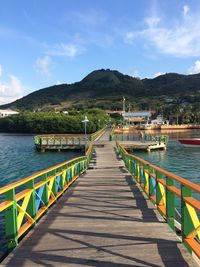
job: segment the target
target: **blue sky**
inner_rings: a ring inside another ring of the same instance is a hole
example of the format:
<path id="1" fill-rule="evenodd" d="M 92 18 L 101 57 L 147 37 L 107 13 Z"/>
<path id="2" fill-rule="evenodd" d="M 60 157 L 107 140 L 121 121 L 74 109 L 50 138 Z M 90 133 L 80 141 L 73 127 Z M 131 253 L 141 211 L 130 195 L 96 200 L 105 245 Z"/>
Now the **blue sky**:
<path id="1" fill-rule="evenodd" d="M 160 74 L 168 72 L 176 72 L 186 74 L 200 73 L 200 0 L 194 0 L 116 0 L 0 0 L 0 104 L 10 102 L 35 90 L 55 84 L 64 83 L 72 83 L 80 80 L 93 70 L 104 68 L 114 69 L 126 74 L 142 78 L 152 78 Z"/>

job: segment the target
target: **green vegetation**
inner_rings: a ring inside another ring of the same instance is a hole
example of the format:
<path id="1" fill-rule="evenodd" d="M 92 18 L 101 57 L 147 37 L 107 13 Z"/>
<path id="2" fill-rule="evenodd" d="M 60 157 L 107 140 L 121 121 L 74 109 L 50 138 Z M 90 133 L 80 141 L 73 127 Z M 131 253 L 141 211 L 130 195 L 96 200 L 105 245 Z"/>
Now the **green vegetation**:
<path id="1" fill-rule="evenodd" d="M 125 75 L 117 71 L 106 70 L 102 69 L 91 73 L 81 81 L 73 84 L 68 84 L 56 85 L 36 91 L 10 104 L 1 106 L 0 108 L 15 108 L 21 110 L 33 110 L 47 111 L 76 109 L 80 110 L 84 109 L 95 108 L 114 110 L 120 110 L 122 106 L 122 96 L 125 96 L 126 98 L 131 104 L 131 109 L 157 109 L 157 104 L 161 105 L 165 104 L 166 100 L 171 99 L 176 103 L 184 103 L 192 104 L 200 102 L 200 74 L 190 75 L 183 75 L 172 73 L 165 74 L 153 79 L 140 79 Z"/>
<path id="2" fill-rule="evenodd" d="M 72 114 L 67 114 L 47 112 L 35 112 L 37 113 L 29 112 L 23 112 L 19 114 L 3 118 L 0 119 L 0 132 L 21 133 L 53 133 L 84 133 L 84 125 L 82 121 L 87 114 L 89 121 L 87 124 L 87 132 L 92 133 L 105 126 L 109 119 L 106 115 L 104 111 L 97 109 L 92 109 L 88 111 L 83 109 L 81 112 L 75 112 Z"/>
<path id="3" fill-rule="evenodd" d="M 0 107 L 1 108 L 13 108 L 22 111 L 36 111 L 45 112 L 62 111 L 64 110 L 70 113 L 66 120 L 65 125 L 61 127 L 64 132 L 68 131 L 67 123 L 71 126 L 67 120 L 73 121 L 73 115 L 75 122 L 72 123 L 79 133 L 80 131 L 79 126 L 75 127 L 77 120 L 75 119 L 88 110 L 96 108 L 106 110 L 111 110 L 115 111 L 122 110 L 122 97 L 125 96 L 126 100 L 126 107 L 130 106 L 130 110 L 151 110 L 155 111 L 155 116 L 162 113 L 171 123 L 200 123 L 200 74 L 190 75 L 183 75 L 172 73 L 165 74 L 153 79 L 145 79 L 141 80 L 121 73 L 117 71 L 106 70 L 102 69 L 91 73 L 81 81 L 70 85 L 66 84 L 56 85 L 36 91 L 12 103 Z M 52 124 L 47 128 L 51 131 L 55 131 L 55 124 L 63 124 L 62 119 L 62 115 L 57 115 L 61 119 L 53 119 L 53 114 L 41 125 L 37 124 L 39 128 L 35 128 L 35 132 L 45 132 L 44 125 Z M 6 119 L 6 126 L 3 126 L 3 129 L 11 129 L 12 119 Z M 26 131 L 31 128 L 32 119 L 30 118 L 24 126 Z M 118 121 L 121 117 L 116 114 L 112 117 Z M 25 116 L 24 114 L 19 116 Z"/>

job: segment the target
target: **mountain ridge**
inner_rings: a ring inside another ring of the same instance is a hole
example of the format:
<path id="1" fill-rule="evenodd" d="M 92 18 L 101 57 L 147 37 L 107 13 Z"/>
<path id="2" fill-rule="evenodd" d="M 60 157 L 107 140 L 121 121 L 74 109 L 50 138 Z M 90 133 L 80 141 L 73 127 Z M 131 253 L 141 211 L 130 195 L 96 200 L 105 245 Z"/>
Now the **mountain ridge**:
<path id="1" fill-rule="evenodd" d="M 21 110 L 32 110 L 45 107 L 43 106 L 60 105 L 66 102 L 70 105 L 76 103 L 77 106 L 81 103 L 102 99 L 107 100 L 119 100 L 124 96 L 131 100 L 132 99 L 136 100 L 143 98 L 152 98 L 163 96 L 170 97 L 174 96 L 178 97 L 189 96 L 193 94 L 198 94 L 200 89 L 200 74 L 187 75 L 174 73 L 167 73 L 154 78 L 149 78 L 141 79 L 124 74 L 123 74 L 116 70 L 103 69 L 93 71 L 84 77 L 81 81 L 70 84 L 55 85 L 39 89 L 13 102 L 6 104 L 0 106 L 0 108 L 13 108 Z"/>

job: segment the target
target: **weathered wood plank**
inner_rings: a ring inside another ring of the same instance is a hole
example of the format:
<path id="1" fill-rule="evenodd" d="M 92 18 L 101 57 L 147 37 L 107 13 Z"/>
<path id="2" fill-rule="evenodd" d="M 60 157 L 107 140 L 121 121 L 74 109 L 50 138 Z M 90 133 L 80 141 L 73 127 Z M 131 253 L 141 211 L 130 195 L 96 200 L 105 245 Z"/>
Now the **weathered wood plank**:
<path id="1" fill-rule="evenodd" d="M 117 159 L 114 148 L 114 143 L 107 143 L 108 135 L 105 134 L 100 141 L 105 143 L 105 146 L 97 146 L 93 161 L 91 165 L 93 169 L 88 170 L 68 191 L 52 208 L 48 213 L 20 244 L 18 248 L 7 257 L 0 266 L 72 266 L 104 266 L 113 267 L 118 266 L 122 267 L 133 266 L 149 266 L 153 267 L 162 266 L 178 266 L 185 267 L 197 265 L 176 236 L 156 211 L 150 201 L 146 200 L 143 194 L 126 170 L 121 160 Z"/>

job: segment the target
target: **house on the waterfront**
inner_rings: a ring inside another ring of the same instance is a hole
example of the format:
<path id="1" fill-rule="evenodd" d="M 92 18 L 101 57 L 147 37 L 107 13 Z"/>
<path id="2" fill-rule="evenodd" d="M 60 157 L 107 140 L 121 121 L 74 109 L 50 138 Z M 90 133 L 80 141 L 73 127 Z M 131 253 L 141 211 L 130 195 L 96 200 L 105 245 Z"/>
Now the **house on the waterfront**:
<path id="1" fill-rule="evenodd" d="M 124 112 L 123 116 L 124 118 L 125 124 L 132 125 L 144 124 L 148 124 L 151 118 L 152 114 L 152 112 L 150 111 L 140 111 L 136 112 Z"/>
<path id="2" fill-rule="evenodd" d="M 155 118 L 157 119 L 151 120 L 151 124 L 156 125 L 168 125 L 169 123 L 169 121 L 164 119 L 162 115 L 159 115 Z"/>
<path id="3" fill-rule="evenodd" d="M 19 112 L 9 109 L 4 110 L 0 109 L 0 117 L 5 117 L 13 115 L 20 113 Z"/>

